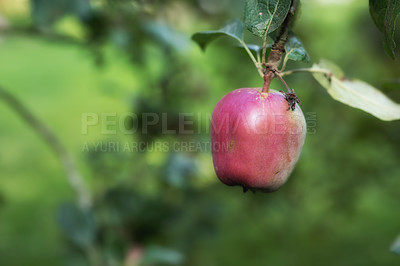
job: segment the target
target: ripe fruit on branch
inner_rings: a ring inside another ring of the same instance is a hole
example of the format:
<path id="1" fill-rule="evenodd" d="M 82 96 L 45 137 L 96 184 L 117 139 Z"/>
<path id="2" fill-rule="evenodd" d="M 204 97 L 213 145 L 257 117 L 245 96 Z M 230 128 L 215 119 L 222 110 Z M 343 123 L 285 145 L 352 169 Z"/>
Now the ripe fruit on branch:
<path id="1" fill-rule="evenodd" d="M 271 90 L 267 94 L 258 89 L 244 88 L 235 90 L 224 96 L 218 103 L 213 112 L 211 120 L 211 143 L 214 168 L 219 179 L 228 186 L 242 186 L 245 191 L 249 189 L 270 192 L 277 190 L 286 182 L 294 167 L 300 155 L 306 137 L 306 125 L 303 113 L 296 103 L 288 103 L 287 97 L 283 93 Z"/>

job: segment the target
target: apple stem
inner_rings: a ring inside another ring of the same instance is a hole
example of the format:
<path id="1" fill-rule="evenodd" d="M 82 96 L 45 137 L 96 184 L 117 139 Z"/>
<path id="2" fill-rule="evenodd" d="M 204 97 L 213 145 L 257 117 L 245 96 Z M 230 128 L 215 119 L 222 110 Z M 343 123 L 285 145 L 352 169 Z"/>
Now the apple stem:
<path id="1" fill-rule="evenodd" d="M 264 76 L 264 84 L 262 90 L 263 93 L 268 93 L 269 91 L 270 84 L 275 75 L 275 73 L 274 72 L 270 70 L 266 70 Z"/>

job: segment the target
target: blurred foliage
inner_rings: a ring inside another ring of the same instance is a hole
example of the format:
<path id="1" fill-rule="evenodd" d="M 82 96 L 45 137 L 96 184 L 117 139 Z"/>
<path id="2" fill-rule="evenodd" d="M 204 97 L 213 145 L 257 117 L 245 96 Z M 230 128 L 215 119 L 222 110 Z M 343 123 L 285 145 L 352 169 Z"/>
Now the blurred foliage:
<path id="1" fill-rule="evenodd" d="M 227 40 L 220 39 L 203 54 L 189 38 L 194 32 L 210 28 L 218 29 L 225 21 L 242 16 L 243 2 L 238 0 L 192 0 L 142 1 L 138 0 L 48 1 L 40 0 L 11 2 L 0 0 L 0 15 L 8 24 L 6 31 L 0 33 L 0 84 L 17 95 L 56 132 L 76 157 L 93 191 L 94 203 L 92 212 L 83 212 L 72 203 L 74 198 L 57 161 L 29 128 L 20 122 L 13 112 L 0 103 L 0 265 L 86 265 L 100 260 L 105 265 L 247 265 L 348 265 L 398 265 L 399 257 L 388 249 L 400 231 L 400 214 L 396 211 L 400 203 L 400 122 L 384 123 L 365 113 L 333 101 L 311 76 L 299 74 L 288 77 L 287 81 L 297 92 L 310 128 L 301 158 L 288 183 L 275 194 L 242 193 L 241 189 L 223 186 L 215 176 L 208 146 L 199 150 L 186 148 L 183 144 L 208 142 L 210 112 L 219 99 L 229 91 L 241 87 L 261 86 L 261 81 L 249 59 L 237 49 L 225 46 Z M 385 55 L 376 27 L 369 16 L 368 3 L 360 0 L 338 1 L 302 0 L 302 13 L 295 28 L 313 63 L 322 57 L 335 61 L 351 76 L 365 80 L 381 88 L 391 97 L 399 101 L 399 65 Z M 114 113 L 127 129 L 137 129 L 133 134 L 102 134 L 101 125 L 90 127 L 87 134 L 82 133 L 82 113 Z M 143 113 L 167 117 L 166 128 L 178 133 L 163 134 L 163 126 L 158 123 L 143 133 Z M 179 129 L 182 113 L 194 113 L 187 128 L 195 134 L 182 134 Z M 122 151 L 125 143 L 143 143 L 145 149 Z M 289 61 L 287 69 L 312 65 Z M 281 84 L 274 80 L 272 87 L 282 89 Z M 260 45 L 258 40 L 248 35 L 250 42 Z M 89 143 L 89 152 L 82 149 L 83 143 Z M 155 147 L 171 147 L 167 152 Z M 137 116 L 123 116 L 132 112 Z"/>

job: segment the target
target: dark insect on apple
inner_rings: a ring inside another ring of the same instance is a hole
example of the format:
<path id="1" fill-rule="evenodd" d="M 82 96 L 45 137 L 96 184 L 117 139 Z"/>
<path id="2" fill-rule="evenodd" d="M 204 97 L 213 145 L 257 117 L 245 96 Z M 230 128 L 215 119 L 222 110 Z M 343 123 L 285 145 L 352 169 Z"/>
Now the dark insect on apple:
<path id="1" fill-rule="evenodd" d="M 295 89 L 289 89 L 287 93 L 283 92 L 283 93 L 288 104 L 289 105 L 287 110 L 290 110 L 290 108 L 293 112 L 295 109 L 296 103 L 300 105 L 301 105 L 301 102 L 297 96 L 294 90 Z"/>

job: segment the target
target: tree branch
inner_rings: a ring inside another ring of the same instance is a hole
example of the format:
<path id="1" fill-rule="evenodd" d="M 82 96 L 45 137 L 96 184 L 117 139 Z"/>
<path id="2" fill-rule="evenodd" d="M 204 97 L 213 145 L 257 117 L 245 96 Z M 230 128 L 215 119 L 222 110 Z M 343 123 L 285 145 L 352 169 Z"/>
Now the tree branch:
<path id="1" fill-rule="evenodd" d="M 271 51 L 269 55 L 267 64 L 273 69 L 277 69 L 279 67 L 281 60 L 282 55 L 285 51 L 285 45 L 287 38 L 290 26 L 294 17 L 297 6 L 298 0 L 292 0 L 291 6 L 289 11 L 281 27 L 281 29 L 271 49 Z"/>
<path id="2" fill-rule="evenodd" d="M 292 0 L 290 8 L 288 13 L 280 29 L 279 33 L 272 46 L 271 51 L 268 57 L 268 60 L 266 64 L 264 74 L 264 78 L 265 82 L 264 83 L 263 92 L 268 92 L 268 87 L 266 90 L 266 84 L 270 84 L 272 79 L 275 77 L 275 72 L 277 71 L 282 59 L 282 55 L 285 51 L 285 45 L 288 35 L 290 26 L 294 17 L 298 2 L 298 0 Z M 270 75 L 272 71 L 273 75 Z"/>
<path id="3" fill-rule="evenodd" d="M 38 135 L 46 142 L 58 157 L 63 166 L 68 180 L 77 195 L 79 206 L 84 209 L 89 209 L 92 204 L 91 196 L 77 167 L 74 160 L 58 138 L 37 118 L 32 113 L 28 108 L 23 105 L 23 103 L 10 93 L 0 87 L 0 98 L 4 100 Z"/>

